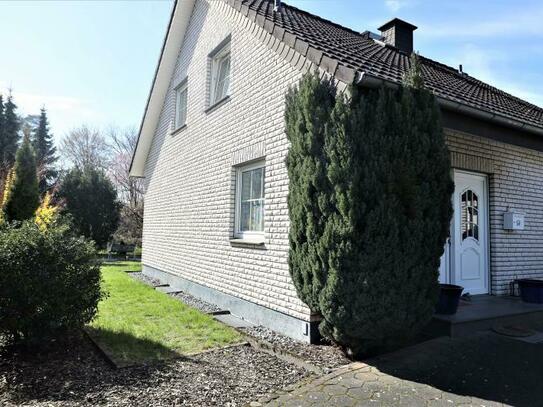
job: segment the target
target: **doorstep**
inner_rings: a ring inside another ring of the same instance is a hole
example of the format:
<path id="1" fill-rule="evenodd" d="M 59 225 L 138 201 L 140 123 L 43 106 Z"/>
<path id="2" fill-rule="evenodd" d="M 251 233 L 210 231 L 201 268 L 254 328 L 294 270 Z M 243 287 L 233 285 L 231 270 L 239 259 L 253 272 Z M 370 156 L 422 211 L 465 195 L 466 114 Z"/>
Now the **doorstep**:
<path id="1" fill-rule="evenodd" d="M 487 330 L 499 325 L 519 325 L 530 327 L 543 324 L 543 304 L 532 304 L 523 302 L 520 298 L 508 296 L 477 295 L 470 298 L 470 300 L 461 299 L 456 315 L 443 315 L 435 314 L 426 331 L 430 335 L 435 336 L 439 336 L 443 335 L 453 337 L 457 337 L 470 335 L 480 331 Z"/>

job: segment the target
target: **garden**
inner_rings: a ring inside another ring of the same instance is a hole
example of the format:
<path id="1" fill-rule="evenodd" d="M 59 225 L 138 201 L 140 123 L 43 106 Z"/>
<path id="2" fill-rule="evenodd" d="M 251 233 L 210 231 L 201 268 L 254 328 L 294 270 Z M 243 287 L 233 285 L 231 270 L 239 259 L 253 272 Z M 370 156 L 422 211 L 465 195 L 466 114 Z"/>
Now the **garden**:
<path id="1" fill-rule="evenodd" d="M 0 134 L 5 154 L 1 171 L 0 270 L 0 405 L 133 405 L 240 405 L 275 395 L 316 374 L 324 373 L 358 359 L 401 347 L 417 336 L 432 316 L 437 298 L 437 268 L 450 221 L 450 166 L 434 98 L 422 88 L 413 58 L 414 73 L 407 76 L 405 88 L 368 90 L 351 89 L 350 97 L 337 93 L 333 83 L 308 73 L 287 96 L 286 127 L 291 146 L 286 163 L 290 180 L 288 204 L 291 219 L 289 265 L 292 279 L 301 299 L 322 318 L 319 328 L 325 345 L 304 345 L 260 327 L 233 329 L 214 318 L 214 307 L 182 292 L 167 294 L 156 289 L 157 283 L 141 273 L 141 264 L 123 259 L 103 261 L 103 250 L 113 239 L 137 246 L 141 240 L 143 205 L 142 185 L 128 176 L 129 160 L 135 137 L 112 135 L 113 148 L 85 126 L 66 137 L 60 150 L 74 165 L 67 171 L 56 171 L 57 152 L 52 143 L 44 108 L 36 124 L 20 129 L 11 98 L 0 103 Z M 116 151 L 112 159 L 105 151 Z"/>

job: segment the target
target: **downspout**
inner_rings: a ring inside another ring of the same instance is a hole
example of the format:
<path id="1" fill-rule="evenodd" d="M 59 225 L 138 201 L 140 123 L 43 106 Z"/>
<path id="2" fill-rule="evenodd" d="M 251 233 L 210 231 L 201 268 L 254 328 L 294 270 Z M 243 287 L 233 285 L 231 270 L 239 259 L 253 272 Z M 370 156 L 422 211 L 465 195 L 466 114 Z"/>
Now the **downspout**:
<path id="1" fill-rule="evenodd" d="M 492 113 L 466 105 L 460 102 L 447 99 L 437 95 L 436 98 L 440 106 L 448 110 L 465 114 L 469 116 L 497 123 L 505 126 L 543 136 L 543 128 L 532 125 L 512 119 L 506 117 L 498 114 Z M 356 77 L 354 82 L 359 85 L 371 88 L 374 88 L 382 86 L 393 88 L 397 88 L 400 86 L 398 83 L 382 79 L 367 73 L 359 72 Z"/>

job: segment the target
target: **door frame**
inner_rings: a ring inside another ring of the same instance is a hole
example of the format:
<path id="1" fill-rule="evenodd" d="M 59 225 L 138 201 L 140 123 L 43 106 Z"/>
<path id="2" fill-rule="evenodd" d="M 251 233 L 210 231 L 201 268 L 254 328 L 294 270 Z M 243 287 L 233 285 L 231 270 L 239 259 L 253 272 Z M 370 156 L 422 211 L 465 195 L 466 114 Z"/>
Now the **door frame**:
<path id="1" fill-rule="evenodd" d="M 483 181 L 483 190 L 484 196 L 483 203 L 483 207 L 485 211 L 484 225 L 480 225 L 480 229 L 485 231 L 484 257 L 485 279 L 484 281 L 486 292 L 474 294 L 475 295 L 491 294 L 491 280 L 490 257 L 490 212 L 489 179 L 488 174 L 457 169 L 453 169 L 453 180 L 456 181 L 456 175 L 468 175 L 480 177 Z M 446 263 L 445 282 L 447 283 L 456 284 L 456 244 L 455 215 L 454 211 L 456 195 L 456 182 L 455 183 L 455 190 L 452 197 L 453 215 L 451 220 L 449 237 L 447 240 L 443 256 Z"/>

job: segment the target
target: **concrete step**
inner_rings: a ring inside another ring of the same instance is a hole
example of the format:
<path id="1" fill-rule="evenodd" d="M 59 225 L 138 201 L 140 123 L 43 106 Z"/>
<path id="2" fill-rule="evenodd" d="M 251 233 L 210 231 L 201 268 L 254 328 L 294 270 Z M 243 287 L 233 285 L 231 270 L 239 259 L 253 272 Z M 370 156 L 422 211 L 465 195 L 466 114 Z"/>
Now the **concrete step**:
<path id="1" fill-rule="evenodd" d="M 181 291 L 178 289 L 176 289 L 168 285 L 163 285 L 155 287 L 155 290 L 168 294 L 177 293 Z"/>
<path id="2" fill-rule="evenodd" d="M 535 329 L 542 328 L 543 316 L 543 305 L 523 303 L 520 299 L 512 297 L 480 296 L 474 296 L 471 301 L 461 301 L 456 315 L 435 315 L 432 321 L 426 330 L 426 333 L 432 336 L 439 336 L 443 335 L 453 337 L 462 337 L 471 335 L 481 331 L 489 330 L 497 326 L 523 326 L 527 328 Z"/>
<path id="3" fill-rule="evenodd" d="M 231 314 L 223 314 L 219 315 L 214 315 L 214 319 L 215 319 L 229 326 L 236 328 L 246 328 L 255 326 L 255 325 L 247 321 L 235 316 Z"/>

